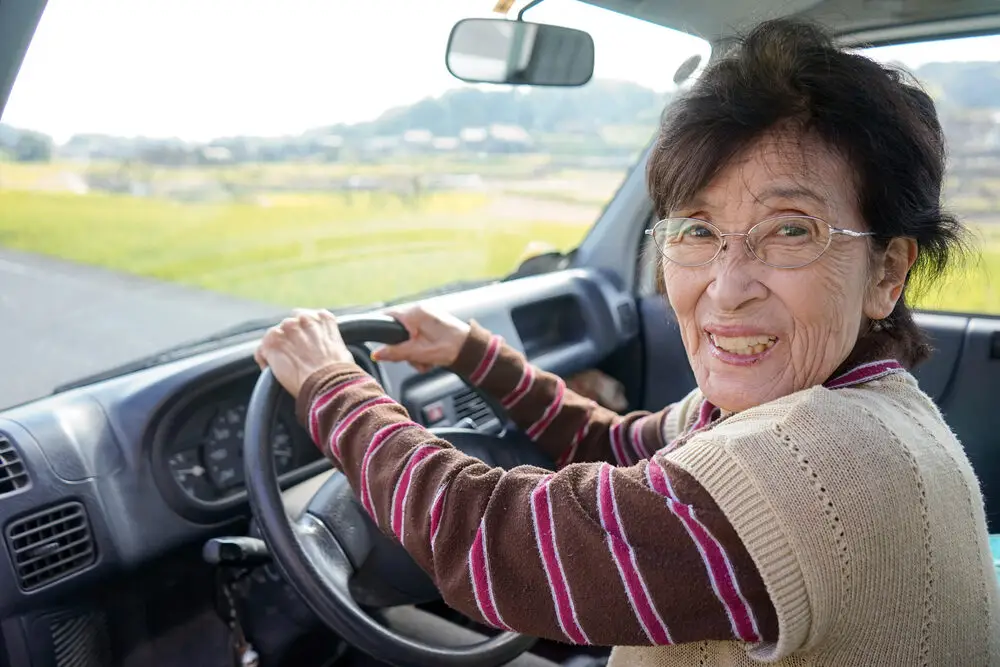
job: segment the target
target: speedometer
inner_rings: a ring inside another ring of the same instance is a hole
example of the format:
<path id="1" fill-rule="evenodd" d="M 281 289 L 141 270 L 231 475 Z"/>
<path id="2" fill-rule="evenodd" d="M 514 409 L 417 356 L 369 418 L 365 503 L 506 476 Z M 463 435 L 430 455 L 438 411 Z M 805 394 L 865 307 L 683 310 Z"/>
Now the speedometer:
<path id="1" fill-rule="evenodd" d="M 242 450 L 244 430 L 245 409 L 241 404 L 221 410 L 209 423 L 203 448 L 205 462 L 210 476 L 216 487 L 224 492 L 243 483 Z"/>
<path id="2" fill-rule="evenodd" d="M 223 406 L 208 420 L 200 447 L 191 447 L 171 454 L 168 459 L 168 466 L 175 480 L 187 494 L 201 500 L 213 500 L 225 497 L 242 489 L 244 485 L 243 444 L 247 407 L 245 403 L 231 403 Z M 295 469 L 295 451 L 291 432 L 284 420 L 279 417 L 273 426 L 272 435 L 272 448 L 277 474 L 282 475 Z"/>
<path id="3" fill-rule="evenodd" d="M 168 459 L 168 466 L 173 477 L 185 492 L 190 496 L 201 499 L 212 498 L 215 494 L 211 482 L 208 478 L 207 471 L 203 466 L 198 448 L 194 447 L 174 453 Z"/>
<path id="4" fill-rule="evenodd" d="M 223 409 L 209 422 L 204 447 L 204 456 L 209 474 L 217 487 L 225 493 L 236 487 L 242 486 L 244 482 L 243 457 L 243 444 L 247 405 L 241 403 Z M 291 470 L 294 456 L 291 436 L 285 422 L 278 418 L 272 432 L 272 448 L 277 473 L 281 475 Z"/>

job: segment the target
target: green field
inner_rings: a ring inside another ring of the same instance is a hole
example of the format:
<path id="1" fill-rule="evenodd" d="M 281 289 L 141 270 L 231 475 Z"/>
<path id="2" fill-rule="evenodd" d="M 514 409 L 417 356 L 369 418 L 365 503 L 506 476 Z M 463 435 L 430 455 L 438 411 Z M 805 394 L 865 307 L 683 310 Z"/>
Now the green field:
<path id="1" fill-rule="evenodd" d="M 910 298 L 914 306 L 926 310 L 1000 315 L 1000 224 L 969 225 L 974 239 L 971 255 L 964 260 L 956 259 L 956 268 L 947 275 L 939 277 L 929 276 L 918 284 L 919 290 Z"/>
<path id="2" fill-rule="evenodd" d="M 558 190 L 525 190 L 526 173 L 546 166 L 536 159 L 513 158 L 495 166 L 511 185 L 477 192 L 426 193 L 413 197 L 383 192 L 343 194 L 287 192 L 297 181 L 359 172 L 340 165 L 279 165 L 234 167 L 223 180 L 242 185 L 267 183 L 286 192 L 270 192 L 266 188 L 220 201 L 182 201 L 165 197 L 65 192 L 66 166 L 0 164 L 0 246 L 48 255 L 285 306 L 341 306 L 389 299 L 451 281 L 502 276 L 515 268 L 529 244 L 568 250 L 579 243 L 603 206 L 595 194 L 603 176 L 565 171 L 557 173 Z M 1000 314 L 1000 224 L 978 225 L 978 254 L 971 263 L 916 297 L 916 305 L 926 309 Z M 206 168 L 183 168 L 152 173 L 147 182 L 217 183 L 225 171 Z M 414 165 L 402 164 L 393 172 L 372 167 L 369 172 L 398 178 L 414 173 Z M 101 173 L 112 173 L 112 164 L 90 166 Z M 454 165 L 434 165 L 452 174 Z"/>
<path id="3" fill-rule="evenodd" d="M 246 203 L 194 204 L 119 195 L 77 195 L 46 192 L 0 191 L 0 246 L 34 252 L 276 304 L 325 307 L 371 302 L 409 293 L 450 281 L 499 276 L 512 271 L 529 242 L 543 242 L 565 251 L 577 245 L 592 221 L 577 225 L 541 221 L 493 220 L 476 214 L 488 203 L 483 196 L 471 194 L 431 194 L 412 204 L 377 194 L 270 196 L 266 205 Z"/>

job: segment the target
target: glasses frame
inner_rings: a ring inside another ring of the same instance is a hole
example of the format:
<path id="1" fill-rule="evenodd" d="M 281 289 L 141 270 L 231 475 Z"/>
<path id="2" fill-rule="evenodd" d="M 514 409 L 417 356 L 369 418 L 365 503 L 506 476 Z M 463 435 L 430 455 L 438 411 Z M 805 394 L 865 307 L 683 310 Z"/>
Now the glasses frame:
<path id="1" fill-rule="evenodd" d="M 835 235 L 842 235 L 852 238 L 857 238 L 875 236 L 875 232 L 860 232 L 848 229 L 838 228 L 817 217 L 805 215 L 784 215 L 767 218 L 756 223 L 746 232 L 735 232 L 725 233 L 711 222 L 697 218 L 679 217 L 670 217 L 660 220 L 643 233 L 651 238 L 659 253 L 667 260 L 682 267 L 691 268 L 704 266 L 713 263 L 727 248 L 727 237 L 744 237 L 743 245 L 753 258 L 762 263 L 773 268 L 786 269 L 802 268 L 811 264 L 820 259 L 829 248 Z M 762 259 L 754 250 L 749 241 L 751 233 L 761 225 L 784 219 L 809 219 L 827 227 L 830 233 L 826 244 L 815 258 L 803 264 L 788 266 L 772 264 Z M 687 220 L 706 225 L 716 232 L 720 241 L 717 251 L 709 260 L 695 264 L 685 264 L 671 258 L 667 255 L 656 241 L 654 234 L 656 229 L 661 225 L 670 221 L 687 221 Z"/>

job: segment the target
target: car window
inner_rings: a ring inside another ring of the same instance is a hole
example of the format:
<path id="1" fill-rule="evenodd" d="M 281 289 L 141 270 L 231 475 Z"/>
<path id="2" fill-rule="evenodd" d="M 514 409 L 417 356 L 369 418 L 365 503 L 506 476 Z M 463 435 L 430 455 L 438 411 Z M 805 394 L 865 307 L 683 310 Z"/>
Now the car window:
<path id="1" fill-rule="evenodd" d="M 679 65 L 694 54 L 709 55 L 706 41 L 573 0 L 550 0 L 527 12 L 525 19 L 585 29 L 595 38 L 595 78 L 578 88 L 531 88 L 464 84 L 447 73 L 444 56 L 450 30 L 462 17 L 497 16 L 493 0 L 378 0 L 345 3 L 326 0 L 49 0 L 0 123 L 0 260 L 14 278 L 65 276 L 51 291 L 36 280 L 22 299 L 0 300 L 0 309 L 29 304 L 8 314 L 43 337 L 0 343 L 21 349 L 33 372 L 48 363 L 49 385 L 210 333 L 240 318 L 282 312 L 291 306 L 333 307 L 380 302 L 458 281 L 504 277 L 529 254 L 572 249 L 581 241 L 653 135 Z M 70 305 L 85 317 L 52 319 L 76 288 Z M 73 351 L 92 349 L 86 370 Z"/>
<path id="2" fill-rule="evenodd" d="M 1000 36 L 994 35 L 924 42 L 867 49 L 866 53 L 882 62 L 897 64 L 914 76 L 935 100 L 948 145 L 948 168 L 943 202 L 968 225 L 972 233 L 974 255 L 937 285 L 917 294 L 915 304 L 923 309 L 994 315 L 1000 314 Z"/>

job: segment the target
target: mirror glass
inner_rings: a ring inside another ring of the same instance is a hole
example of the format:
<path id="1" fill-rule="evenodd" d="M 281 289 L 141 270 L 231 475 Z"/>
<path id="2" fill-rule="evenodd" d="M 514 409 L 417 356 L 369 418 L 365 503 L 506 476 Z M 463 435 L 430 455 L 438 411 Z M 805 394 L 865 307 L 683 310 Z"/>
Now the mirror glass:
<path id="1" fill-rule="evenodd" d="M 541 86 L 579 86 L 588 82 L 593 74 L 594 62 L 594 44 L 590 35 L 583 31 L 559 26 L 501 19 L 466 19 L 457 23 L 452 30 L 447 49 L 446 62 L 449 72 L 463 81 L 477 83 L 515 84 Z"/>

